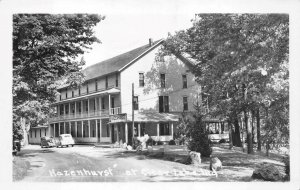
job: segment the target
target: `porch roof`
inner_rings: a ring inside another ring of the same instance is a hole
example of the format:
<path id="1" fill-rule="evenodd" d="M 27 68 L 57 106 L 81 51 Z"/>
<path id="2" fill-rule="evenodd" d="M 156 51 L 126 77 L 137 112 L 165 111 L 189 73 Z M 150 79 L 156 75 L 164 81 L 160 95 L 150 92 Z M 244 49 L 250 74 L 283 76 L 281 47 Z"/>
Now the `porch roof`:
<path id="1" fill-rule="evenodd" d="M 76 97 L 63 100 L 53 103 L 52 105 L 56 105 L 62 103 L 68 102 L 76 100 L 84 99 L 95 96 L 99 95 L 108 94 L 116 94 L 120 93 L 120 90 L 116 88 L 110 88 L 112 89 L 97 92 L 88 94 L 86 95 Z"/>
<path id="2" fill-rule="evenodd" d="M 138 113 L 134 115 L 134 121 L 137 122 L 162 122 L 179 121 L 179 116 L 175 114 L 165 113 L 150 112 L 148 113 Z M 131 116 L 127 116 L 127 120 L 125 121 L 114 121 L 108 123 L 110 124 L 117 123 L 132 122 L 132 116 L 130 115 Z"/>

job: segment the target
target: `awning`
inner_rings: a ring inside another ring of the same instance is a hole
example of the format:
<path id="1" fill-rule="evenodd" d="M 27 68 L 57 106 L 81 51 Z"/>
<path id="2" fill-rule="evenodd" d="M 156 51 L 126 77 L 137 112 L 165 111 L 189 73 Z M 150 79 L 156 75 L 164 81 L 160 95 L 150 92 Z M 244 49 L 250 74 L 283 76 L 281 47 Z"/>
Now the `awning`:
<path id="1" fill-rule="evenodd" d="M 52 105 L 54 105 L 67 102 L 77 100 L 84 99 L 89 97 L 98 96 L 96 95 L 111 94 L 116 94 L 120 93 L 120 90 L 116 88 L 112 88 L 112 89 L 102 91 L 94 93 L 92 93 L 85 95 L 72 98 L 67 98 L 69 99 L 62 100 L 58 102 L 53 103 Z"/>
<path id="2" fill-rule="evenodd" d="M 148 113 L 138 113 L 134 115 L 134 122 L 169 122 L 173 121 L 174 122 L 179 121 L 179 116 L 175 114 L 165 113 L 150 112 Z M 109 124 L 120 123 L 128 122 L 132 122 L 132 118 L 131 115 L 126 117 L 128 118 L 127 119 L 123 121 L 117 120 L 119 121 L 110 121 Z"/>

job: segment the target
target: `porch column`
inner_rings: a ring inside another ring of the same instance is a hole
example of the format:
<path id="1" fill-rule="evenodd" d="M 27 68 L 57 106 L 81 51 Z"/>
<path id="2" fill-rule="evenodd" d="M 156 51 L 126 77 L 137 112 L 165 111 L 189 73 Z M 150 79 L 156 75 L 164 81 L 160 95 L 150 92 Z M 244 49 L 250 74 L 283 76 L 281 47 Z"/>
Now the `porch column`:
<path id="1" fill-rule="evenodd" d="M 100 118 L 99 122 L 100 120 L 100 126 L 99 127 L 100 131 L 99 142 L 101 142 L 102 130 L 102 120 Z"/>
<path id="2" fill-rule="evenodd" d="M 77 110 L 76 109 L 77 105 L 76 107 L 76 100 L 74 103 L 74 111 L 75 109 L 74 114 L 74 118 L 76 118 Z"/>
<path id="3" fill-rule="evenodd" d="M 88 120 L 88 130 L 89 128 L 88 133 L 89 133 L 88 136 L 90 139 L 90 131 L 91 133 L 90 126 L 90 120 Z"/>
<path id="4" fill-rule="evenodd" d="M 69 117 L 71 114 L 71 103 L 69 103 Z"/>
<path id="5" fill-rule="evenodd" d="M 141 136 L 140 123 L 138 123 L 138 137 L 140 137 Z"/>
<path id="6" fill-rule="evenodd" d="M 58 128 L 59 130 L 58 135 L 60 135 L 60 123 L 58 123 Z"/>
<path id="7" fill-rule="evenodd" d="M 98 142 L 98 124 L 97 120 L 98 122 L 97 118 L 95 121 L 96 133 L 96 142 Z"/>
<path id="8" fill-rule="evenodd" d="M 90 109 L 90 105 L 89 107 L 90 103 L 89 99 L 87 99 L 88 109 L 88 113 L 87 113 L 89 117 Z"/>
<path id="9" fill-rule="evenodd" d="M 84 112 L 83 107 L 83 100 L 81 100 L 81 116 L 83 116 L 83 110 Z"/>
<path id="10" fill-rule="evenodd" d="M 101 117 L 102 114 L 102 110 L 101 112 L 102 108 L 102 104 L 101 97 L 98 98 L 99 102 L 99 114 Z M 101 126 L 101 119 L 100 121 L 100 126 Z M 101 127 L 100 127 L 100 128 L 101 128 Z"/>
<path id="11" fill-rule="evenodd" d="M 157 135 L 159 138 L 159 123 L 157 123 Z M 157 140 L 159 140 L 158 138 Z"/>
<path id="12" fill-rule="evenodd" d="M 110 114 L 111 107 L 111 95 L 109 93 L 109 116 L 111 113 Z"/>
<path id="13" fill-rule="evenodd" d="M 173 140 L 173 121 L 171 124 L 171 134 Z"/>
<path id="14" fill-rule="evenodd" d="M 98 107 L 97 98 L 94 99 L 95 107 L 95 115 L 98 115 L 98 111 L 97 113 Z M 97 124 L 97 121 L 96 122 Z M 96 126 L 96 128 L 97 128 L 97 127 Z"/>
<path id="15" fill-rule="evenodd" d="M 83 121 L 82 119 L 81 124 L 82 133 L 81 137 L 83 138 Z"/>
<path id="16" fill-rule="evenodd" d="M 77 137 L 77 121 L 75 121 L 75 137 Z"/>
<path id="17" fill-rule="evenodd" d="M 128 142 L 128 123 L 126 121 L 125 126 L 125 138 L 127 144 Z"/>

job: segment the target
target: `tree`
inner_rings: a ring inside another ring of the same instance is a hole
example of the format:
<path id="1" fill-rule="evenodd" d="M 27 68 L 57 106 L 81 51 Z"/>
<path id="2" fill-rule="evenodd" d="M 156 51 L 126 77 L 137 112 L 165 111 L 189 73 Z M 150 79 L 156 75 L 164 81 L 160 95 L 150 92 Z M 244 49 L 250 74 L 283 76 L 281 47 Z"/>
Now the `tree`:
<path id="1" fill-rule="evenodd" d="M 283 64 L 288 63 L 289 31 L 289 20 L 288 15 L 282 14 L 202 14 L 197 16 L 193 22 L 193 26 L 187 30 L 179 31 L 174 35 L 169 35 L 161 54 L 167 54 L 172 53 L 184 55 L 195 62 L 194 68 L 190 70 L 196 77 L 196 81 L 201 84 L 203 92 L 210 94 L 210 99 L 211 115 L 222 115 L 236 125 L 235 126 L 236 131 L 239 130 L 237 119 L 238 115 L 243 114 L 245 119 L 245 123 L 247 134 L 248 153 L 253 153 L 252 141 L 251 140 L 252 132 L 248 124 L 248 115 L 251 110 L 258 109 L 264 105 L 264 101 L 268 98 L 279 96 L 275 93 L 270 93 L 271 86 L 268 91 L 266 87 L 272 83 L 272 77 L 283 72 L 283 75 L 288 75 L 288 71 L 282 68 Z"/>
<path id="2" fill-rule="evenodd" d="M 208 137 L 208 131 L 206 130 L 206 126 L 204 122 L 203 121 L 203 115 L 202 115 L 198 113 L 195 116 L 194 114 L 195 121 L 191 124 L 189 128 L 189 132 L 187 135 L 189 138 L 188 146 L 189 150 L 199 152 L 201 153 L 201 156 L 208 157 L 211 155 L 212 151 L 212 150 L 209 138 Z"/>
<path id="3" fill-rule="evenodd" d="M 13 17 L 13 107 L 13 132 L 20 132 L 20 128 L 26 133 L 25 125 L 28 131 L 30 127 L 46 124 L 49 116 L 52 112 L 49 105 L 55 101 L 55 97 L 57 93 L 57 88 L 63 80 L 66 84 L 75 86 L 84 80 L 83 76 L 80 71 L 84 64 L 84 60 L 78 61 L 78 56 L 83 54 L 85 50 L 89 49 L 92 44 L 96 42 L 101 42 L 94 35 L 93 27 L 105 18 L 99 15 L 76 14 L 68 15 L 32 14 L 15 14 Z"/>

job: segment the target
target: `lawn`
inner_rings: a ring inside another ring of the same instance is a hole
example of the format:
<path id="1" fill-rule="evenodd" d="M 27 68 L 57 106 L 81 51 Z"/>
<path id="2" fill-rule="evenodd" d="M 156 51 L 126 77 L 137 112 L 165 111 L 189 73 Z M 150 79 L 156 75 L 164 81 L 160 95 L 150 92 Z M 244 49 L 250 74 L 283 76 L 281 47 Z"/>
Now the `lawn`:
<path id="1" fill-rule="evenodd" d="M 248 154 L 245 152 L 243 152 L 241 148 L 235 147 L 231 150 L 229 150 L 227 144 L 216 144 L 212 146 L 213 150 L 212 157 L 218 157 L 221 161 L 223 166 L 222 170 L 218 171 L 218 178 L 211 178 L 210 181 L 259 181 L 257 180 L 253 180 L 251 177 L 254 170 L 265 164 L 271 164 L 278 168 L 280 172 L 283 176 L 285 175 L 284 171 L 283 155 L 279 154 L 271 153 L 269 157 L 265 156 L 265 152 L 254 152 L 254 154 Z M 177 146 L 166 151 L 165 151 L 163 155 L 161 151 L 163 146 L 155 147 L 151 153 L 148 152 L 142 153 L 150 157 L 158 159 L 162 159 L 171 161 L 180 162 L 184 164 L 186 162 L 183 155 L 185 151 L 187 151 L 186 147 Z M 201 157 L 202 161 L 199 167 L 209 170 L 210 158 Z M 176 151 L 180 153 L 181 154 L 176 154 Z"/>

